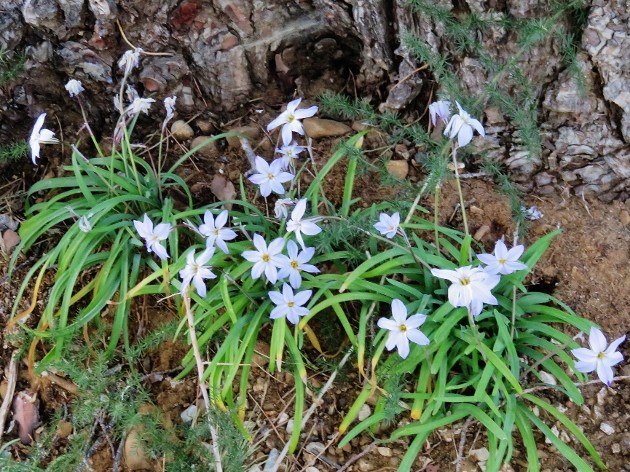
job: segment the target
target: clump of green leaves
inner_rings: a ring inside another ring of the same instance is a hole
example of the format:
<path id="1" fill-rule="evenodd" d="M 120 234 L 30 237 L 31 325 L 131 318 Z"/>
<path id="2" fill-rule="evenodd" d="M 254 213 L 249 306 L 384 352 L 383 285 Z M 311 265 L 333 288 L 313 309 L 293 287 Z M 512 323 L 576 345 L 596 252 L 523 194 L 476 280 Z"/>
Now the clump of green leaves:
<path id="1" fill-rule="evenodd" d="M 0 87 L 19 76 L 23 72 L 26 61 L 26 54 L 22 52 L 18 54 L 12 54 L 3 46 L 0 50 Z"/>
<path id="2" fill-rule="evenodd" d="M 29 153 L 29 148 L 28 144 L 24 141 L 20 141 L 15 143 L 3 146 L 0 147 L 0 164 L 9 162 L 14 161 L 25 158 Z"/>

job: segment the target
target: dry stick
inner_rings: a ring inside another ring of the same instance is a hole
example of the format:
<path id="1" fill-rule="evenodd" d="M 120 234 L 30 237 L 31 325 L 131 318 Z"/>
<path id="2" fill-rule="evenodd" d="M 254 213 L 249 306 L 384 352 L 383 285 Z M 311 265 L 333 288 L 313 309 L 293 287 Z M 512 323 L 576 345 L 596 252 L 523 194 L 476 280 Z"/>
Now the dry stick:
<path id="1" fill-rule="evenodd" d="M 459 446 L 457 452 L 457 458 L 455 462 L 456 468 L 456 472 L 461 472 L 461 462 L 463 458 L 464 448 L 465 447 L 467 430 L 472 422 L 473 418 L 472 416 L 469 416 L 461 429 Z"/>
<path id="2" fill-rule="evenodd" d="M 114 472 L 118 472 L 118 468 L 121 460 L 127 436 L 127 432 L 124 432 L 115 455 L 112 470 Z"/>
<path id="3" fill-rule="evenodd" d="M 0 409 L 0 446 L 2 443 L 2 436 L 3 436 L 6 419 L 9 411 L 9 408 L 13 400 L 13 397 L 17 380 L 17 351 L 14 351 L 10 360 L 7 379 L 7 388 L 4 400 Z"/>
<path id="4" fill-rule="evenodd" d="M 223 472 L 221 461 L 221 456 L 218 441 L 218 434 L 210 418 L 210 402 L 205 383 L 203 381 L 203 365 L 197 340 L 194 319 L 190 305 L 189 288 L 185 288 L 183 292 L 183 299 L 185 308 L 191 343 L 195 357 L 198 376 L 198 384 L 201 391 L 208 416 L 208 426 L 210 431 L 212 442 L 212 450 L 214 457 L 214 463 L 216 472 Z"/>
<path id="5" fill-rule="evenodd" d="M 349 359 L 354 349 L 350 348 L 339 364 L 336 370 L 332 374 L 317 396 L 317 401 L 312 403 L 303 418 L 300 428 L 304 428 L 311 415 L 312 415 L 321 402 L 322 399 L 325 394 L 331 387 L 338 373 Z M 287 442 L 275 462 L 273 470 L 278 470 L 281 463 L 288 453 L 290 442 Z"/>
<path id="6" fill-rule="evenodd" d="M 378 443 L 376 441 L 366 446 L 364 450 L 348 459 L 344 465 L 344 466 L 340 468 L 337 472 L 343 472 L 347 470 L 351 465 L 369 453 L 375 448 L 377 447 Z"/>

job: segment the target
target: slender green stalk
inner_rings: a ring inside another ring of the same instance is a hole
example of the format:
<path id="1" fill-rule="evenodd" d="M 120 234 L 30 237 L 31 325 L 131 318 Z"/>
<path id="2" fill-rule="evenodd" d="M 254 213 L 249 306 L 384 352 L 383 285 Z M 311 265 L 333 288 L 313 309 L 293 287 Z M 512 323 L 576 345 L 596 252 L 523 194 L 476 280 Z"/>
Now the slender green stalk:
<path id="1" fill-rule="evenodd" d="M 439 225 L 439 198 L 440 188 L 438 184 L 435 189 L 434 198 L 434 235 L 436 251 L 439 253 L 440 252 L 439 233 L 438 229 Z"/>
<path id="2" fill-rule="evenodd" d="M 459 174 L 457 158 L 456 157 L 457 145 L 453 143 L 452 146 L 452 161 L 454 166 L 454 170 L 456 178 L 457 187 L 460 203 L 464 228 L 464 232 L 466 236 L 470 236 L 468 225 L 467 216 L 461 182 Z M 471 261 L 471 254 L 469 254 L 469 258 Z"/>

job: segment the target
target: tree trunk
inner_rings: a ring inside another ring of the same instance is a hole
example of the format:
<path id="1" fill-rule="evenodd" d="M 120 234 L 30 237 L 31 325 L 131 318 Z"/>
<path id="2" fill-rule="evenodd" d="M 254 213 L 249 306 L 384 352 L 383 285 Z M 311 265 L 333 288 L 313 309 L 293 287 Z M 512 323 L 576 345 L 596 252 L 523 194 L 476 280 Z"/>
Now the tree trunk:
<path id="1" fill-rule="evenodd" d="M 62 85 L 70 78 L 79 78 L 90 93 L 91 116 L 105 125 L 111 112 L 111 100 L 121 76 L 116 62 L 122 54 L 131 44 L 146 51 L 136 77 L 146 91 L 161 97 L 177 94 L 179 110 L 189 114 L 206 107 L 215 112 L 233 112 L 248 101 L 260 99 L 278 105 L 294 92 L 312 97 L 325 89 L 347 90 L 380 102 L 382 111 L 423 110 L 439 90 L 430 70 L 424 69 L 402 39 L 411 32 L 434 53 L 447 54 L 465 92 L 478 95 L 492 78 L 478 57 L 466 56 L 446 40 L 445 24 L 413 11 L 405 0 L 131 0 L 0 0 L 0 41 L 9 51 L 27 50 L 27 74 L 2 91 L 7 106 L 0 119 L 0 140 L 26 110 L 31 117 L 53 102 L 62 114 L 67 95 Z M 579 35 L 577 63 L 584 74 L 580 85 L 562 62 L 563 44 L 551 33 L 524 51 L 518 49 L 516 33 L 494 25 L 477 37 L 498 65 L 514 59 L 532 84 L 544 141 L 542 153 L 533 156 L 522 144 L 510 120 L 489 103 L 484 104 L 487 139 L 479 143 L 495 159 L 505 164 L 525 189 L 545 193 L 570 186 L 577 194 L 596 194 L 604 200 L 628 199 L 630 184 L 630 2 L 621 0 L 594 0 L 586 8 L 587 19 Z M 429 4 L 450 10 L 454 19 L 471 12 L 482 18 L 536 19 L 548 15 L 550 0 L 431 0 Z M 558 24 L 575 29 L 575 17 L 558 17 Z M 499 81 L 499 87 L 510 92 L 511 80 L 507 77 Z"/>

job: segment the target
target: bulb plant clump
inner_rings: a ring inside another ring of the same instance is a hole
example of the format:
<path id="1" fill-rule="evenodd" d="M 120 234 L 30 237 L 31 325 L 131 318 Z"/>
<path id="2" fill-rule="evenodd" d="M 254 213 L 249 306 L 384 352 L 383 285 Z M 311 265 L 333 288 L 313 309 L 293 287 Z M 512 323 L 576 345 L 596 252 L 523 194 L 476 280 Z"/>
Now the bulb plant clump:
<path id="1" fill-rule="evenodd" d="M 251 366 L 258 339 L 269 340 L 269 373 L 289 369 L 295 377 L 294 426 L 285 449 L 289 453 L 296 451 L 309 416 L 304 416 L 309 388 L 305 354 L 307 343 L 320 350 L 314 320 L 325 311 L 335 314 L 364 384 L 339 426 L 341 448 L 360 433 L 371 433 L 379 424 L 390 425 L 395 418 L 408 418 L 400 427 L 390 426 L 390 441 L 408 437 L 408 446 L 398 470 L 410 470 L 431 432 L 469 419 L 481 427 L 490 455 L 485 470 L 497 471 L 513 457 L 515 436 L 521 436 L 532 470 L 539 470 L 534 430 L 547 437 L 579 471 L 604 466 L 594 447 L 570 418 L 539 394 L 541 385 L 560 391 L 578 405 L 584 402 L 578 383 L 594 370 L 607 386 L 614 381 L 613 367 L 623 360 L 617 350 L 623 337 L 608 345 L 602 332 L 550 295 L 528 291 L 523 282 L 557 233 L 550 233 L 529 246 L 499 240 L 489 254 L 469 235 L 458 171 L 457 151 L 485 135 L 482 124 L 457 103 L 457 114 L 451 115 L 451 101 L 440 100 L 429 107 L 434 127 L 440 121 L 444 127 L 444 147 L 450 152 L 459 189 L 464 232 L 444 227 L 424 218 L 418 201 L 398 204 L 396 212 L 387 201 L 361 209 L 352 197 L 364 131 L 350 138 L 329 157 L 306 188 L 298 186 L 298 178 L 313 161 L 298 159 L 305 150 L 312 158 L 313 149 L 300 120 L 316 115 L 318 107 L 301 108 L 299 97 L 266 126 L 282 140 L 271 161 L 256 154 L 253 174 L 241 180 L 241 198 L 196 208 L 187 183 L 174 172 L 202 146 L 190 150 L 169 167 L 163 155 L 166 125 L 175 113 L 175 97 L 164 100 L 166 115 L 156 160 L 139 156 L 129 140 L 140 113 L 147 113 L 156 100 L 140 97 L 126 82 L 144 51 L 136 49 L 124 55 L 119 65 L 124 75 L 115 103 L 120 116 L 114 132 L 112 155 L 87 158 L 75 147 L 65 175 L 35 183 L 28 195 L 51 190 L 53 195 L 28 207 L 21 231 L 22 241 L 10 264 L 13 270 L 20 253 L 26 251 L 52 228 L 62 229 L 61 242 L 38 259 L 22 283 L 20 296 L 34 279 L 33 299 L 26 309 L 17 298 L 11 323 L 22 321 L 35 307 L 43 274 L 55 268 L 54 282 L 35 331 L 35 343 L 47 343 L 47 355 L 41 359 L 29 359 L 31 369 L 39 373 L 63 352 L 62 348 L 89 323 L 112 323 L 107 352 L 111 359 L 118 349 L 132 349 L 133 342 L 128 323 L 132 304 L 139 296 L 165 297 L 180 314 L 191 345 L 179 378 L 195 371 L 208 410 L 236 411 L 234 421 L 241 426 L 245 418 Z M 322 189 L 327 174 L 343 159 L 348 165 L 341 206 L 332 205 Z M 367 250 L 359 262 L 346 246 L 323 251 L 334 238 L 334 223 L 343 223 L 352 235 L 348 244 L 364 242 Z M 39 117 L 30 140 L 34 163 L 38 157 L 40 144 L 57 142 Z M 547 422 L 559 422 L 588 452 L 590 459 L 583 458 L 551 430 Z M 210 421 L 215 470 L 221 470 L 220 430 Z M 557 324 L 590 334 L 590 349 L 583 348 Z M 177 210 L 168 194 L 175 187 L 187 197 L 187 208 Z M 371 416 L 356 423 L 358 413 L 370 397 L 377 399 Z M 80 102 L 84 88 L 72 79 L 66 90 Z M 252 183 L 264 200 L 247 201 L 245 188 Z M 267 198 L 276 198 L 271 216 L 267 206 Z M 546 417 L 534 415 L 534 406 L 545 412 Z"/>

